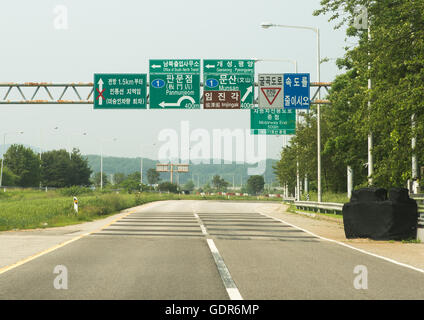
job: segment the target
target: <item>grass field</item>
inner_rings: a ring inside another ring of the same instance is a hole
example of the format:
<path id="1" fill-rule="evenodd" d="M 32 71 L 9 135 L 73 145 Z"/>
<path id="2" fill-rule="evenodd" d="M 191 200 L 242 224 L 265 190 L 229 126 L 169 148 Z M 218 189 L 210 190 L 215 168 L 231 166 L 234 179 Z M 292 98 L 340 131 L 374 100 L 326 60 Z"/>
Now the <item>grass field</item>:
<path id="1" fill-rule="evenodd" d="M 73 210 L 73 197 L 59 190 L 45 192 L 37 190 L 9 190 L 6 192 L 0 192 L 0 231 L 19 229 L 25 229 L 42 228 L 63 226 L 96 220 L 118 212 L 124 209 L 141 205 L 148 202 L 164 200 L 197 200 L 201 199 L 210 200 L 228 200 L 227 196 L 208 196 L 204 197 L 196 195 L 184 195 L 161 193 L 147 193 L 135 194 L 107 192 L 106 193 L 96 192 L 87 192 L 78 195 L 79 207 L 79 212 L 77 215 Z M 230 197 L 230 200 L 255 200 L 282 201 L 277 198 L 253 197 Z"/>

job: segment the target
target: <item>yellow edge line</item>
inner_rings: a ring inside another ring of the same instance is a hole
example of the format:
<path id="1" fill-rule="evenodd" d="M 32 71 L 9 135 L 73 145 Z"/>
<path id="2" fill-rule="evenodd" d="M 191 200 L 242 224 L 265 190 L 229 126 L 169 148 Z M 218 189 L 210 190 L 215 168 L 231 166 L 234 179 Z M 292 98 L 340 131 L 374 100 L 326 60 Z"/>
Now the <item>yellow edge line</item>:
<path id="1" fill-rule="evenodd" d="M 11 265 L 0 268 L 0 275 L 15 268 L 33 260 L 44 255 L 69 244 L 80 239 L 89 235 L 100 231 L 105 228 L 106 228 L 121 219 L 126 217 L 131 214 L 135 212 L 137 210 L 134 210 L 118 218 L 96 230 L 91 232 L 80 235 L 74 238 L 64 242 L 45 250 L 28 257 L 15 263 Z"/>

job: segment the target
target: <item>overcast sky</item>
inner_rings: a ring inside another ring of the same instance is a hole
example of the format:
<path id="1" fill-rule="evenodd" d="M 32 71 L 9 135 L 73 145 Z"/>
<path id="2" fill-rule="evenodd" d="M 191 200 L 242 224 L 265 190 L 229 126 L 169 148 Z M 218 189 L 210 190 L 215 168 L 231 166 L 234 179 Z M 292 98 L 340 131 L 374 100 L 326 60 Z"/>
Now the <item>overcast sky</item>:
<path id="1" fill-rule="evenodd" d="M 32 1 L 17 0 L 0 2 L 0 33 L 2 41 L 0 53 L 0 82 L 93 82 L 93 73 L 148 73 L 148 60 L 156 58 L 186 58 L 209 59 L 223 58 L 294 59 L 298 61 L 299 72 L 310 72 L 312 81 L 316 81 L 316 37 L 313 31 L 277 28 L 261 29 L 260 22 L 267 21 L 280 24 L 320 27 L 321 32 L 321 56 L 334 59 L 343 56 L 345 30 L 334 30 L 327 17 L 313 17 L 312 12 L 319 7 L 319 0 L 217 0 L 213 1 L 193 0 L 130 1 L 92 0 Z M 104 142 L 104 155 L 134 157 L 140 155 L 140 145 L 145 145 L 143 157 L 157 158 L 159 141 L 155 147 L 147 147 L 158 141 L 159 132 L 164 129 L 174 129 L 179 131 L 181 121 L 189 121 L 190 129 L 248 129 L 250 125 L 250 114 L 248 110 L 230 111 L 184 110 L 93 110 L 91 105 L 74 106 L 36 105 L 23 106 L 15 105 L 8 106 L 0 105 L 0 135 L 5 132 L 24 131 L 23 135 L 7 135 L 7 144 L 18 142 L 48 149 L 69 148 L 70 145 L 79 147 L 83 154 L 100 154 L 100 138 L 117 140 L 113 143 Z M 293 64 L 282 62 L 258 62 L 256 66 L 256 73 L 293 72 Z M 278 158 L 283 141 L 282 136 L 267 137 L 267 157 Z M 67 8 L 68 26 L 66 30 L 56 29 L 54 24 L 57 14 L 54 10 L 60 4 Z M 322 64 L 321 81 L 332 81 L 339 71 L 333 60 Z M 0 89 L 1 100 L 6 92 Z"/>

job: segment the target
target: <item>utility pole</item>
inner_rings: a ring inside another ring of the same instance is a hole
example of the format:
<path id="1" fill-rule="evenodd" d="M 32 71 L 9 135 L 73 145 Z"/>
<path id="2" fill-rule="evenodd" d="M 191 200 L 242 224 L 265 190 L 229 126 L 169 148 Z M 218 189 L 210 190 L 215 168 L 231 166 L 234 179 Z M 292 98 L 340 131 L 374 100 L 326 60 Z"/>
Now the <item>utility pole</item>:
<path id="1" fill-rule="evenodd" d="M 411 172 L 412 176 L 412 192 L 415 193 L 417 192 L 417 187 L 416 187 L 418 183 L 417 181 L 418 177 L 418 168 L 416 152 L 416 136 L 415 132 L 416 126 L 416 117 L 415 113 L 411 116 L 412 130 L 412 138 L 411 142 L 412 154 L 412 168 Z"/>
<path id="2" fill-rule="evenodd" d="M 368 135 L 368 182 L 369 186 L 373 186 L 373 175 L 374 171 L 373 156 L 372 152 L 373 146 L 373 134 L 371 130 L 371 128 Z M 369 94 L 368 105 L 368 112 L 371 113 L 371 98 L 370 98 L 372 86 L 371 77 L 369 74 L 368 85 Z M 370 42 L 371 38 L 371 34 L 370 27 L 368 24 L 368 41 Z M 370 73 L 371 69 L 371 64 L 369 60 L 368 65 L 368 70 Z M 370 53 L 368 50 L 368 57 L 370 57 Z"/>

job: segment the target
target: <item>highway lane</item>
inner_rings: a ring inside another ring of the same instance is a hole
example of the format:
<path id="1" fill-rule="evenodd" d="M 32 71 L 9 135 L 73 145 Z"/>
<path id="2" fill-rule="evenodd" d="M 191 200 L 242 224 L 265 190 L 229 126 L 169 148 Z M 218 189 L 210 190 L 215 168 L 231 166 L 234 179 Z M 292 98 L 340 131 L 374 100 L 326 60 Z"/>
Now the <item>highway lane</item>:
<path id="1" fill-rule="evenodd" d="M 216 300 L 233 298 L 256 299 L 424 299 L 424 274 L 316 237 L 262 214 L 266 209 L 280 206 L 276 204 L 218 201 L 165 201 L 146 207 L 140 207 L 133 213 L 100 230 L 0 275 L 0 299 L 211 299 Z M 68 273 L 68 290 L 55 290 L 53 283 L 58 274 L 52 272 L 57 265 L 66 266 Z M 368 271 L 368 290 L 359 290 L 354 287 L 355 266 L 365 266 Z"/>

